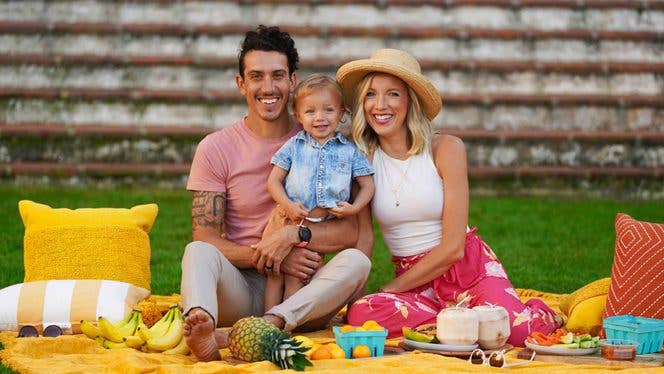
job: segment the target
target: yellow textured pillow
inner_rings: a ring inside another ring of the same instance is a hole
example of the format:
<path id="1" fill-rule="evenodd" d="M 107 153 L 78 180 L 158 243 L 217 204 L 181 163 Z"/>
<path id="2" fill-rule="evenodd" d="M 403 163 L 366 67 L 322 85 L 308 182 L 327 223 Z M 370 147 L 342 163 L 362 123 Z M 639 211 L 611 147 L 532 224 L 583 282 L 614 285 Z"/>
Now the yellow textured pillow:
<path id="1" fill-rule="evenodd" d="M 114 208 L 83 208 L 74 210 L 63 208 L 56 209 L 27 200 L 21 200 L 19 204 L 19 211 L 25 227 L 24 250 L 25 282 L 59 279 L 96 279 L 113 280 L 128 283 L 150 290 L 150 243 L 148 235 L 158 212 L 157 204 L 138 205 L 130 209 Z"/>
<path id="2" fill-rule="evenodd" d="M 602 325 L 602 315 L 606 303 L 608 290 L 610 282 L 610 278 L 603 278 L 590 283 L 574 292 L 562 300 L 560 304 L 561 310 L 567 317 L 566 329 L 573 332 L 586 333 L 597 335 L 601 329 Z"/>

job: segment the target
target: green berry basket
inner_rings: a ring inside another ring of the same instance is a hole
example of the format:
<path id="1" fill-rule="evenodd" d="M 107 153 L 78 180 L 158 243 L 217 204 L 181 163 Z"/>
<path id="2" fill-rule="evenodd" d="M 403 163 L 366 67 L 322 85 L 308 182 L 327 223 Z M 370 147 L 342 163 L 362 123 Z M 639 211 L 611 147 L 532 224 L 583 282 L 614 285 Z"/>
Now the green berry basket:
<path id="1" fill-rule="evenodd" d="M 379 357 L 383 356 L 385 343 L 388 332 L 386 329 L 382 331 L 359 331 L 341 332 L 339 326 L 334 326 L 333 330 L 337 344 L 345 351 L 347 358 L 353 358 L 352 352 L 355 347 L 359 345 L 365 345 L 370 349 L 372 357 Z"/>

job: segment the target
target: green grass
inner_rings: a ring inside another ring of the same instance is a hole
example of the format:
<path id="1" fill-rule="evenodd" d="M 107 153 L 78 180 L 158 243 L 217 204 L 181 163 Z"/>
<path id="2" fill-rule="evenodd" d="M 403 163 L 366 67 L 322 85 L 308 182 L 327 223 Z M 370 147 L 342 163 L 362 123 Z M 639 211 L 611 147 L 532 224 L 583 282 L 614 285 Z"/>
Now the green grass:
<path id="1" fill-rule="evenodd" d="M 638 219 L 654 222 L 664 222 L 664 213 L 661 202 L 632 202 L 601 200 L 580 200 L 537 198 L 473 198 L 470 209 L 470 225 L 480 227 L 478 232 L 502 260 L 515 286 L 559 293 L 569 292 L 593 280 L 609 275 L 613 258 L 614 236 L 613 220 L 617 212 L 626 212 Z M 30 199 L 57 207 L 129 207 L 136 204 L 154 202 L 159 205 L 159 214 L 151 234 L 152 258 L 151 263 L 153 292 L 159 294 L 179 293 L 180 261 L 184 247 L 190 239 L 190 193 L 185 191 L 167 190 L 101 190 L 20 188 L 0 187 L 0 253 L 0 287 L 22 282 L 23 276 L 22 253 L 23 226 L 17 210 L 17 202 L 21 199 Z M 393 275 L 393 267 L 377 228 L 377 238 L 368 290 L 375 290 Z"/>
<path id="2" fill-rule="evenodd" d="M 638 202 L 536 198 L 473 198 L 470 207 L 470 225 L 479 227 L 479 233 L 501 259 L 515 287 L 532 288 L 555 293 L 568 293 L 594 280 L 610 275 L 615 237 L 613 223 L 616 212 L 625 212 L 638 219 L 653 222 L 664 222 L 664 210 L 661 202 Z M 0 288 L 23 281 L 22 241 L 23 227 L 16 205 L 20 199 L 29 199 L 56 207 L 130 207 L 136 204 L 155 202 L 159 205 L 159 215 L 150 234 L 152 251 L 151 265 L 153 293 L 160 294 L 178 293 L 181 273 L 180 262 L 184 247 L 190 239 L 190 193 L 185 191 L 163 190 L 99 190 L 24 188 L 0 187 Z M 368 289 L 372 292 L 393 276 L 393 266 L 379 232 L 375 227 L 377 237 Z M 11 373 L 6 367 L 0 365 L 0 373 Z"/>

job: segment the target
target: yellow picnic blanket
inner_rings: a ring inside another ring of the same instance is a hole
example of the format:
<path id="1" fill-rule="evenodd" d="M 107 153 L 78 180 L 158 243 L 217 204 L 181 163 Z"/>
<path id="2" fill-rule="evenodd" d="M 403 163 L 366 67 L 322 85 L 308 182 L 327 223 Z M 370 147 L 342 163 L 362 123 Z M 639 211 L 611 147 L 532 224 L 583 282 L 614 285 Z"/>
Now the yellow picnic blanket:
<path id="1" fill-rule="evenodd" d="M 145 353 L 131 349 L 107 350 L 83 335 L 64 336 L 56 338 L 16 338 L 16 332 L 1 332 L 0 341 L 4 346 L 4 350 L 0 351 L 0 357 L 3 364 L 20 373 L 92 373 L 103 372 L 136 373 L 154 372 L 161 373 L 241 373 L 278 371 L 279 367 L 267 361 L 235 365 L 222 361 L 205 363 L 196 361 L 192 356 L 166 355 L 155 353 Z M 461 359 L 433 354 L 414 352 L 368 359 L 345 359 L 313 361 L 314 366 L 306 370 L 324 373 L 368 373 L 381 372 L 438 373 L 481 372 L 501 369 L 472 365 Z M 525 366 L 510 369 L 525 373 L 536 373 L 605 372 L 620 369 L 612 366 L 575 365 L 547 362 L 533 362 Z M 557 312 L 562 295 L 548 294 L 532 290 L 517 290 L 524 301 L 532 297 L 540 297 Z M 333 341 L 333 335 L 329 329 L 306 334 L 319 344 Z M 175 296 L 151 296 L 158 304 L 166 306 L 180 297 Z M 624 369 L 625 373 L 664 372 L 663 368 L 640 368 Z M 508 354 L 507 362 L 516 362 L 517 349 Z M 222 357 L 229 357 L 227 350 L 221 350 Z M 387 345 L 395 345 L 396 340 L 387 341 Z"/>

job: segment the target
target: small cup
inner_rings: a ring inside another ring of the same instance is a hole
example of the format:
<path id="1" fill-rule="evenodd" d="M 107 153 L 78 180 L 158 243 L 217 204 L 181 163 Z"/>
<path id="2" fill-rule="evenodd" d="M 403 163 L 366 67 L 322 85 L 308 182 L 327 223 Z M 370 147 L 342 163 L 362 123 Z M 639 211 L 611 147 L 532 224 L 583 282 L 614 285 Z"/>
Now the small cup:
<path id="1" fill-rule="evenodd" d="M 636 350 L 639 344 L 639 343 L 631 340 L 613 339 L 602 339 L 598 342 L 601 348 L 601 354 L 605 359 L 614 360 L 634 360 L 636 356 Z"/>

